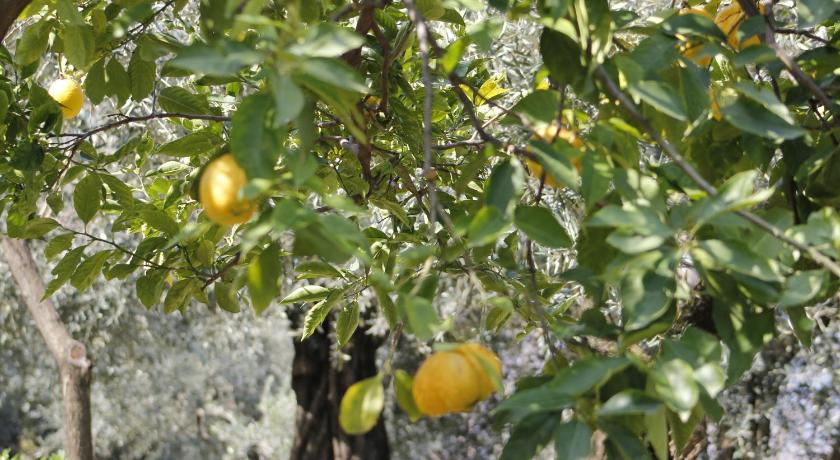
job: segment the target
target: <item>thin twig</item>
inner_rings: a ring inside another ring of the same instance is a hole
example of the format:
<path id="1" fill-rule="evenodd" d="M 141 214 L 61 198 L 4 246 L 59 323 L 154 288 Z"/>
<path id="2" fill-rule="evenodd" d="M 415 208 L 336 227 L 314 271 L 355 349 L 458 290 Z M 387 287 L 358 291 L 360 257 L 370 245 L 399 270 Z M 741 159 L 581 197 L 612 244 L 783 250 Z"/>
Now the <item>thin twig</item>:
<path id="1" fill-rule="evenodd" d="M 423 173 L 426 178 L 427 188 L 430 204 L 430 226 L 429 230 L 431 235 L 435 234 L 436 217 L 438 212 L 438 201 L 435 180 L 432 176 L 433 161 L 432 136 L 432 119 L 431 115 L 433 102 L 433 88 L 431 79 L 430 58 L 430 45 L 429 32 L 424 19 L 417 9 L 414 0 L 404 0 L 410 20 L 415 24 L 422 64 L 422 79 L 424 87 L 423 126 L 422 144 L 424 155 L 424 162 Z"/>
<path id="2" fill-rule="evenodd" d="M 206 281 L 202 287 L 202 289 L 206 288 L 222 277 L 224 274 L 234 266 L 238 264 L 241 256 L 241 252 L 237 252 L 223 267 L 208 279 Z"/>
<path id="3" fill-rule="evenodd" d="M 610 96 L 620 102 L 636 121 L 686 175 L 708 194 L 713 196 L 717 194 L 716 188 L 704 178 L 698 172 L 679 152 L 670 142 L 663 138 L 660 134 L 642 114 L 630 98 L 623 93 L 601 64 L 596 69 L 596 76 L 605 86 Z M 785 235 L 784 231 L 751 212 L 741 210 L 735 213 L 776 238 L 803 252 L 807 253 L 813 260 L 840 278 L 840 265 L 829 257 L 814 248 Z"/>

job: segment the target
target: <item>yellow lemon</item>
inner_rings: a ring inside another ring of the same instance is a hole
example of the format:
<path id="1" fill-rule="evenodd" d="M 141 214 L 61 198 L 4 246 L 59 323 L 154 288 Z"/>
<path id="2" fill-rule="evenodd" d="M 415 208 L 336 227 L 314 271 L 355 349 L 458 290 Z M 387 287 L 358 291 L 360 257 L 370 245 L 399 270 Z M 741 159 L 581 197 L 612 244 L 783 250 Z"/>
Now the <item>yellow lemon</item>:
<path id="1" fill-rule="evenodd" d="M 727 37 L 728 42 L 733 48 L 738 50 L 743 49 L 760 44 L 761 40 L 759 36 L 753 36 L 739 43 L 737 33 L 741 25 L 747 18 L 745 14 L 737 0 L 733 0 L 731 4 L 719 11 L 715 18 L 715 22 Z M 758 5 L 759 12 L 763 15 L 765 11 L 763 3 Z"/>
<path id="2" fill-rule="evenodd" d="M 241 224 L 249 220 L 256 208 L 255 204 L 249 201 L 240 199 L 239 195 L 247 180 L 245 172 L 236 162 L 232 154 L 225 154 L 210 162 L 205 168 L 199 182 L 199 199 L 205 212 L 211 221 L 221 225 Z"/>
<path id="3" fill-rule="evenodd" d="M 683 36 L 678 34 L 677 37 L 680 41 L 678 45 L 678 48 L 682 55 L 691 60 L 701 67 L 706 67 L 711 63 L 712 57 L 710 56 L 694 57 L 703 49 L 703 45 L 697 41 L 691 40 Z M 680 15 L 695 14 L 704 16 L 711 20 L 714 20 L 713 16 L 705 10 L 701 8 L 694 8 L 692 9 L 684 9 L 679 12 Z"/>
<path id="4" fill-rule="evenodd" d="M 80 112 L 84 103 L 84 94 L 80 86 L 75 80 L 69 79 L 60 79 L 53 82 L 48 89 L 49 94 L 61 107 L 64 119 L 70 119 L 76 117 Z"/>
<path id="5" fill-rule="evenodd" d="M 480 391 L 479 398 L 481 400 L 485 399 L 491 395 L 496 389 L 492 376 L 488 375 L 486 366 L 490 366 L 495 372 L 497 376 L 501 376 L 502 365 L 500 360 L 497 355 L 485 347 L 477 343 L 467 343 L 457 348 L 455 351 L 465 356 L 479 372 Z"/>
<path id="6" fill-rule="evenodd" d="M 467 344 L 450 351 L 443 351 L 434 353 L 422 363 L 415 376 L 412 387 L 412 395 L 419 410 L 424 414 L 430 416 L 440 416 L 448 413 L 468 411 L 478 402 L 488 397 L 495 387 L 478 359 L 488 360 L 500 373 L 501 364 L 495 354 L 477 344 Z"/>

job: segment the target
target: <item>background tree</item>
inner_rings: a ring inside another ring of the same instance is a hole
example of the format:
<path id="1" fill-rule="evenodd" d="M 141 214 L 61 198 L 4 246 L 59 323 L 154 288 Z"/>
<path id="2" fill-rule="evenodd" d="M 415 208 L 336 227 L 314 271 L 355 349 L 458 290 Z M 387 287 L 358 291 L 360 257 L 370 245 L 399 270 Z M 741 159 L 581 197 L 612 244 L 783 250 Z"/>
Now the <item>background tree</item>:
<path id="1" fill-rule="evenodd" d="M 309 305 L 299 322 L 303 340 L 298 348 L 297 388 L 311 392 L 310 378 L 325 386 L 324 393 L 300 394 L 297 454 L 302 458 L 382 457 L 381 386 L 396 381 L 390 356 L 379 374 L 371 364 L 377 341 L 356 330 L 362 318 L 382 317 L 391 339 L 468 341 L 482 334 L 454 329 L 436 306 L 441 286 L 459 278 L 469 282 L 485 334 L 507 326 L 543 336 L 552 358 L 541 374 L 524 378 L 514 393 L 494 410 L 500 422 L 514 426 L 504 459 L 528 456 L 553 439 L 561 457 L 586 455 L 592 444 L 612 457 L 667 457 L 671 444 L 679 454 L 702 417 L 721 417 L 715 397 L 749 368 L 753 357 L 775 333 L 777 312 L 807 345 L 814 325 L 803 307 L 836 293 L 838 219 L 832 182 L 836 152 L 832 37 L 794 58 L 775 41 L 778 34 L 811 34 L 809 27 L 836 23 L 836 4 L 800 2 L 796 27 L 779 27 L 772 2 L 702 3 L 707 14 L 679 14 L 675 8 L 643 20 L 630 10 L 612 10 L 607 2 L 490 2 L 510 18 L 540 23 L 543 68 L 534 75 L 534 91 L 507 107 L 494 102 L 506 89 L 473 52 L 486 50 L 504 21 L 497 15 L 467 28 L 461 13 L 484 6 L 471 1 L 337 4 L 324 2 L 199 1 L 199 29 L 176 20 L 169 35 L 146 32 L 165 10 L 182 11 L 187 2 L 89 2 L 81 7 L 61 0 L 32 3 L 23 15 L 32 17 L 11 53 L 2 53 L 5 142 L 0 184 L 11 238 L 47 239 L 46 256 L 59 256 L 47 294 L 67 283 L 84 292 L 96 278 L 136 279 L 137 294 L 147 306 L 184 314 L 193 299 L 233 312 L 248 304 L 259 313 L 272 303 Z M 55 59 L 69 77 L 82 77 L 89 102 L 154 100 L 151 114 L 118 114 L 111 122 L 74 133 L 62 132 L 62 109 L 38 83 L 42 59 Z M 203 167 L 229 151 L 249 182 L 234 198 L 259 209 L 254 218 L 242 226 L 218 225 L 199 190 Z M 116 149 L 96 144 L 96 134 L 162 118 L 185 135 L 163 145 L 145 130 Z M 575 267 L 545 267 L 540 257 L 547 251 L 575 252 Z M 65 186 L 84 229 L 59 221 Z M 350 365 L 332 366 L 331 343 L 353 350 Z M 285 270 L 309 282 L 295 289 L 281 289 L 278 281 Z M 87 226 L 109 224 L 112 239 L 96 237 Z M 340 414 L 338 397 L 360 380 L 350 399 Z M 143 236 L 129 247 L 116 240 L 121 233 Z M 574 210 L 575 222 L 558 222 L 559 209 Z M 127 66 L 112 51 L 132 49 Z M 374 429 L 361 437 L 346 436 L 336 424 L 353 433 Z M 407 411 L 413 411 L 410 398 L 398 398 Z M 311 433 L 305 420 L 321 421 Z"/>

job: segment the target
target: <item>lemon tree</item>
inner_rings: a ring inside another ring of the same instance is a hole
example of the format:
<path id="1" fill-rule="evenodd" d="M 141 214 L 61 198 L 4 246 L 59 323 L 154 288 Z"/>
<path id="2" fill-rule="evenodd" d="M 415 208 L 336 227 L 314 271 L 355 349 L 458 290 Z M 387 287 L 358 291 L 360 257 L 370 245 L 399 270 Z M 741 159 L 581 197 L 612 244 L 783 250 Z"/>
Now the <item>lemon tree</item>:
<path id="1" fill-rule="evenodd" d="M 543 337 L 546 366 L 536 375 L 505 376 L 519 380 L 492 404 L 492 417 L 512 431 L 502 458 L 528 458 L 552 443 L 559 458 L 586 458 L 594 441 L 611 458 L 665 458 L 684 449 L 701 419 L 722 417 L 716 397 L 744 373 L 762 347 L 788 327 L 808 347 L 815 324 L 806 308 L 836 294 L 840 272 L 840 169 L 837 41 L 840 6 L 836 1 L 801 0 L 794 7 L 750 0 L 690 0 L 645 16 L 602 0 L 420 0 L 353 2 L 338 0 L 90 0 L 34 0 L 19 16 L 20 32 L 0 49 L 0 207 L 7 237 L 46 241 L 44 253 L 53 264 L 46 295 L 65 289 L 87 290 L 98 277 L 133 285 L 145 306 L 168 314 L 193 315 L 284 307 L 300 331 L 298 370 L 315 354 L 329 361 L 330 339 L 350 356 L 349 366 L 327 393 L 317 393 L 320 376 L 297 386 L 301 413 L 325 407 L 317 427 L 300 418 L 298 458 L 331 458 L 332 445 L 358 450 L 361 459 L 388 457 L 381 416 L 390 384 L 410 417 L 467 410 L 499 386 L 497 361 L 483 352 L 452 352 L 458 344 L 486 340 L 503 329 Z M 515 20 L 541 29 L 527 90 L 515 91 L 493 57 L 498 33 Z M 392 344 L 448 343 L 418 370 L 393 368 L 391 351 L 382 369 L 376 369 L 368 327 L 385 324 Z M 470 288 L 470 303 L 444 315 L 440 295 L 461 279 Z M 336 443 L 313 442 L 305 430 L 336 430 Z M 100 132 L 125 132 L 121 146 L 104 145 Z M 180 133 L 176 141 L 160 142 L 155 129 Z M 473 327 L 459 328 L 453 317 L 477 319 Z M 296 286 L 281 287 L 283 274 L 297 277 Z M 375 440 L 356 444 L 349 435 Z"/>

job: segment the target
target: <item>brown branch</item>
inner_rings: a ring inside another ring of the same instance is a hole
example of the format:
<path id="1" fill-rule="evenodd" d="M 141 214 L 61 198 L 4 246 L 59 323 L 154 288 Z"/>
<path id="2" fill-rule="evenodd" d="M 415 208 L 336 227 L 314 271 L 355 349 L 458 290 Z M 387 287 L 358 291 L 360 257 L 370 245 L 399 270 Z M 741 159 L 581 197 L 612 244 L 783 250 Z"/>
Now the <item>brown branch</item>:
<path id="1" fill-rule="evenodd" d="M 0 0 L 0 44 L 4 40 L 11 26 L 23 11 L 31 2 L 31 0 Z"/>
<path id="2" fill-rule="evenodd" d="M 241 256 L 241 252 L 237 252 L 230 261 L 229 261 L 216 273 L 207 280 L 201 288 L 206 288 L 213 283 L 219 279 L 229 270 L 233 267 L 238 264 Z"/>
<path id="3" fill-rule="evenodd" d="M 798 35 L 803 36 L 822 43 L 828 45 L 831 43 L 830 41 L 821 37 L 817 35 L 811 31 L 799 29 L 784 29 L 776 28 L 772 30 L 777 34 L 788 35 Z"/>
<path id="4" fill-rule="evenodd" d="M 69 460 L 93 460 L 93 449 L 91 423 L 90 388 L 91 380 L 91 363 L 83 344 L 73 339 L 62 322 L 55 306 L 50 299 L 44 299 L 45 288 L 26 241 L 0 236 L 0 247 L 9 266 L 14 268 L 10 271 L 19 289 L 20 294 L 59 369 L 61 390 L 64 408 L 64 425 L 65 451 Z"/>
<path id="5" fill-rule="evenodd" d="M 179 119 L 202 120 L 222 122 L 230 121 L 231 117 L 227 116 L 184 113 L 178 112 L 159 112 L 141 116 L 127 116 L 120 114 L 114 114 L 119 118 L 118 120 L 98 127 L 86 132 L 80 133 L 67 133 L 58 135 L 54 137 L 66 137 L 73 138 L 72 143 L 78 143 L 96 134 L 121 126 L 132 123 L 147 121 L 154 119 Z"/>
<path id="6" fill-rule="evenodd" d="M 766 32 L 767 43 L 774 51 L 777 57 L 800 85 L 805 87 L 813 94 L 825 108 L 833 113 L 837 113 L 836 109 L 830 98 L 823 90 L 808 74 L 804 72 L 794 60 L 778 44 L 775 39 L 774 33 L 775 29 L 775 20 L 773 15 L 772 0 L 764 0 L 765 11 L 764 16 L 768 31 Z M 744 11 L 750 17 L 760 14 L 757 8 L 749 0 L 737 0 Z"/>
<path id="7" fill-rule="evenodd" d="M 716 188 L 704 178 L 699 173 L 679 152 L 668 140 L 664 139 L 628 96 L 623 93 L 601 64 L 596 69 L 596 76 L 605 86 L 608 94 L 623 105 L 630 114 L 642 128 L 663 150 L 678 167 L 693 181 L 710 196 L 718 195 Z M 736 211 L 736 214 L 783 242 L 809 255 L 811 259 L 830 271 L 840 279 L 840 265 L 835 261 L 814 248 L 785 235 L 784 231 L 751 212 L 745 211 Z"/>

